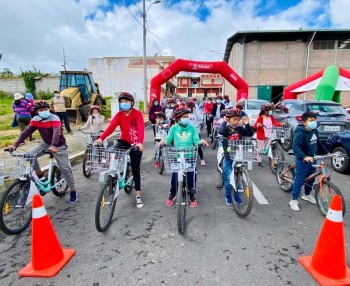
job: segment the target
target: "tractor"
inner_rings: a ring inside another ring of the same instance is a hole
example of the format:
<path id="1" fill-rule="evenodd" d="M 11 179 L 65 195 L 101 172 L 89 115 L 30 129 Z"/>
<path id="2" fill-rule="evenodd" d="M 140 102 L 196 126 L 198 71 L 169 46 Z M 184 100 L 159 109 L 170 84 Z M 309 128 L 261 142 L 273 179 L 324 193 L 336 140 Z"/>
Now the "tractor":
<path id="1" fill-rule="evenodd" d="M 77 124 L 80 121 L 86 121 L 88 117 L 91 105 L 98 105 L 102 111 L 105 101 L 101 95 L 99 89 L 98 84 L 94 82 L 92 72 L 86 71 L 60 71 L 61 75 L 60 80 L 60 87 L 59 85 L 60 95 L 65 99 L 65 107 L 71 120 L 72 115 Z"/>

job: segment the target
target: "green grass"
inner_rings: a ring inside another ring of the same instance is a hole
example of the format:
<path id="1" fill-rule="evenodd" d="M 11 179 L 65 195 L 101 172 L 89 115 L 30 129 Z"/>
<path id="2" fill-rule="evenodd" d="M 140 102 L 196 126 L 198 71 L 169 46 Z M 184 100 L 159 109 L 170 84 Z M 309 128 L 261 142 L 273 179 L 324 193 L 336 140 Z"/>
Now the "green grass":
<path id="1" fill-rule="evenodd" d="M 0 130 L 6 130 L 11 129 L 11 125 L 14 115 L 12 108 L 13 97 L 7 95 L 1 91 L 0 92 Z"/>
<path id="2" fill-rule="evenodd" d="M 106 106 L 103 107 L 102 113 L 105 117 L 105 120 L 109 119 L 111 116 L 111 99 L 114 97 L 105 97 L 106 102 Z"/>

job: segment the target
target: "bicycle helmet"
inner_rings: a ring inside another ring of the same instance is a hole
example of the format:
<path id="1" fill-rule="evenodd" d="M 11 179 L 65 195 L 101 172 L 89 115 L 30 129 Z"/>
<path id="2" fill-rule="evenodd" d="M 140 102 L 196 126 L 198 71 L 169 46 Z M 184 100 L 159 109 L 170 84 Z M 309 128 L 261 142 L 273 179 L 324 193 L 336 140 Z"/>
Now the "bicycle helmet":
<path id="1" fill-rule="evenodd" d="M 243 105 L 239 104 L 237 104 L 236 107 L 237 108 L 240 110 L 243 110 Z"/>
<path id="2" fill-rule="evenodd" d="M 271 104 L 265 104 L 261 106 L 260 109 L 260 110 L 264 111 L 268 111 L 273 110 L 273 105 Z"/>
<path id="3" fill-rule="evenodd" d="M 92 107 L 91 105 L 90 112 L 92 114 L 93 109 L 97 109 L 100 113 L 101 111 L 101 110 L 99 106 L 97 105 L 93 105 Z"/>
<path id="4" fill-rule="evenodd" d="M 229 99 L 229 96 L 228 95 L 224 95 L 223 98 L 227 100 Z"/>
<path id="5" fill-rule="evenodd" d="M 158 114 L 157 112 L 157 117 L 161 117 L 165 119 L 166 117 L 165 113 L 163 112 L 159 112 Z"/>
<path id="6" fill-rule="evenodd" d="M 170 102 L 170 104 L 175 102 L 175 99 L 173 98 L 168 98 L 167 100 L 167 104 L 169 104 Z"/>
<path id="7" fill-rule="evenodd" d="M 221 100 L 224 98 L 220 95 L 219 94 L 216 98 L 218 101 L 218 99 Z"/>
<path id="8" fill-rule="evenodd" d="M 228 109 L 223 109 L 222 111 L 221 109 L 220 115 L 221 113 L 221 117 L 226 116 L 226 115 L 228 111 Z"/>
<path id="9" fill-rule="evenodd" d="M 48 104 L 45 100 L 39 100 L 34 104 L 34 108 L 35 110 L 43 108 L 50 108 L 49 102 Z"/>
<path id="10" fill-rule="evenodd" d="M 186 108 L 183 107 L 181 108 L 176 109 L 173 113 L 173 117 L 177 119 L 184 115 L 184 114 L 188 114 L 191 112 Z"/>
<path id="11" fill-rule="evenodd" d="M 119 97 L 118 95 L 118 100 L 119 102 L 123 99 L 134 102 L 134 98 L 130 93 L 124 92 L 120 92 Z"/>
<path id="12" fill-rule="evenodd" d="M 193 100 L 188 100 L 186 104 L 187 106 L 187 107 L 191 108 L 195 108 L 195 101 Z"/>
<path id="13" fill-rule="evenodd" d="M 227 109 L 226 116 L 227 117 L 234 117 L 236 116 L 241 117 L 242 115 L 241 111 L 237 108 L 232 108 L 228 110 Z"/>

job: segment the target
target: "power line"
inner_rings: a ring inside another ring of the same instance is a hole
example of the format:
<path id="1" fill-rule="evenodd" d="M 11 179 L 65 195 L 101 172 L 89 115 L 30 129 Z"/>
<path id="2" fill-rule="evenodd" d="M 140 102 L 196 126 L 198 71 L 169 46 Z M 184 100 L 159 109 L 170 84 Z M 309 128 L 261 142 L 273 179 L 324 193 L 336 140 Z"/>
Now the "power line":
<path id="1" fill-rule="evenodd" d="M 120 2 L 125 8 L 129 13 L 142 28 L 143 26 L 139 21 L 131 12 L 128 8 L 125 2 L 121 0 Z"/>
<path id="2" fill-rule="evenodd" d="M 135 0 L 132 0 L 137 8 L 141 14 L 142 15 L 143 15 L 143 11 L 139 8 Z"/>

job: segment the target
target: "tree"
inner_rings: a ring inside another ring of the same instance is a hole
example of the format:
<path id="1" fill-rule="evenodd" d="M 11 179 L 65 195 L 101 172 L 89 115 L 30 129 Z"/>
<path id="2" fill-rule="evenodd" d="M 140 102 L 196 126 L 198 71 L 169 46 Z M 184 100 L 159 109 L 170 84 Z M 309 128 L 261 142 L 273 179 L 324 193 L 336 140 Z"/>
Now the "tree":
<path id="1" fill-rule="evenodd" d="M 3 78 L 8 78 L 13 76 L 15 74 L 8 68 L 4 68 L 2 72 L 0 73 L 0 77 Z"/>
<path id="2" fill-rule="evenodd" d="M 23 79 L 25 85 L 26 91 L 31 93 L 34 94 L 36 89 L 35 82 L 35 78 L 42 77 L 44 77 L 48 75 L 41 72 L 34 67 L 33 70 L 34 71 L 29 70 L 21 71 L 20 75 Z"/>

